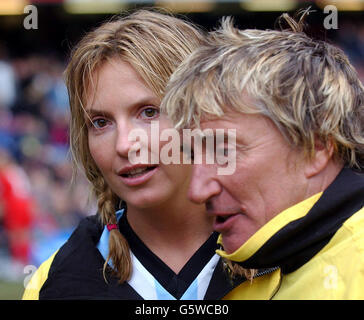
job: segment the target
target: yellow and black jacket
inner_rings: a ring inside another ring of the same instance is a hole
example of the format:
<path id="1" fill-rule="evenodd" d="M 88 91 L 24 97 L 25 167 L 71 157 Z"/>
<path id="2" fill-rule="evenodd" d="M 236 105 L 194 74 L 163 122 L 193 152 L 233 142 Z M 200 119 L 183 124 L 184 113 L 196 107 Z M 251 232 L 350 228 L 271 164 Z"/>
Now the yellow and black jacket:
<path id="1" fill-rule="evenodd" d="M 221 256 L 236 261 L 245 268 L 263 269 L 268 268 L 271 272 L 254 279 L 250 282 L 244 282 L 229 293 L 224 299 L 359 299 L 364 299 L 364 176 L 345 167 L 332 184 L 324 191 L 280 213 L 260 229 L 234 253 L 228 254 L 222 250 L 217 251 Z"/>

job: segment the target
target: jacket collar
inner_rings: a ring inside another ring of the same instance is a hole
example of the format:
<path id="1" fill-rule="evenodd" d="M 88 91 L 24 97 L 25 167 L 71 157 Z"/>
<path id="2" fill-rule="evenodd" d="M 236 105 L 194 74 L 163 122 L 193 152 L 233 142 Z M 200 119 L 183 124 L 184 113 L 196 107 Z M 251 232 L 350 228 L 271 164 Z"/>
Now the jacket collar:
<path id="1" fill-rule="evenodd" d="M 308 261 L 327 244 L 344 222 L 364 206 L 364 176 L 345 167 L 330 186 L 322 193 L 317 194 L 286 210 L 279 214 L 264 226 L 236 251 L 230 255 L 221 250 L 217 252 L 222 256 L 237 262 L 245 268 L 268 268 L 279 266 L 283 273 L 293 272 Z"/>
<path id="2" fill-rule="evenodd" d="M 79 257 L 83 262 L 71 264 L 73 269 L 79 266 L 92 265 L 99 266 L 90 270 L 87 266 L 82 271 L 76 270 L 84 275 L 88 274 L 93 279 L 99 278 L 100 288 L 94 294 L 99 297 L 103 295 L 107 297 L 126 299 L 142 299 L 132 287 L 126 282 L 120 285 L 117 279 L 110 274 L 109 280 L 109 285 L 106 285 L 102 275 L 102 267 L 108 254 L 108 233 L 105 227 L 102 225 L 98 215 L 94 215 L 86 218 L 82 221 L 71 237 L 66 246 L 56 260 L 55 268 L 58 263 L 63 264 L 65 256 L 70 257 L 69 253 L 70 249 L 73 252 L 75 246 L 82 247 L 81 250 L 88 253 L 83 257 Z M 214 300 L 220 299 L 235 287 L 246 280 L 244 277 L 239 277 L 231 281 L 224 269 L 221 258 L 219 261 L 215 269 L 207 289 L 204 299 Z M 117 219 L 120 224 L 120 219 L 125 211 L 121 210 L 117 212 Z M 96 262 L 88 263 L 91 257 Z M 69 271 L 73 274 L 75 270 Z M 216 246 L 216 236 L 214 242 Z M 78 288 L 74 289 L 77 293 Z"/>

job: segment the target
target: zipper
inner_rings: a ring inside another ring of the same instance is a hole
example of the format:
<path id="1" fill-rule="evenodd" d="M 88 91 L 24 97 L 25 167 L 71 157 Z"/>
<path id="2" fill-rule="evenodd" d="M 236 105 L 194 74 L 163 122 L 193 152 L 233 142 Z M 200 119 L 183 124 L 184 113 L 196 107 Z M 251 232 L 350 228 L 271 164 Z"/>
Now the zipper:
<path id="1" fill-rule="evenodd" d="M 258 277 L 263 276 L 267 274 L 271 273 L 280 268 L 279 267 L 278 265 L 277 267 L 275 267 L 264 269 L 256 274 L 253 278 L 253 279 Z"/>
<path id="2" fill-rule="evenodd" d="M 273 272 L 279 269 L 280 267 L 278 266 L 276 267 L 269 268 L 262 270 L 263 271 L 257 273 L 253 278 L 253 279 Z M 281 285 L 282 280 L 282 276 L 280 275 L 279 279 L 279 283 L 278 284 L 274 290 L 269 300 L 272 300 L 273 298 L 279 290 L 279 289 Z"/>

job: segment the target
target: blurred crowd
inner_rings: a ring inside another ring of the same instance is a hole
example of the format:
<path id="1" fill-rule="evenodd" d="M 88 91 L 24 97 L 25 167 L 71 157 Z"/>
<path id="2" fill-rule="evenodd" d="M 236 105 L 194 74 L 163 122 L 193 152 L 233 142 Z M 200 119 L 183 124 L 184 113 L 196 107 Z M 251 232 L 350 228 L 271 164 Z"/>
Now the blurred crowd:
<path id="1" fill-rule="evenodd" d="M 47 53 L 30 55 L 23 57 L 13 57 L 9 56 L 5 45 L 0 43 L 0 276 L 6 274 L 1 268 L 5 266 L 4 261 L 10 261 L 10 266 L 33 264 L 37 266 L 64 242 L 82 217 L 96 212 L 95 205 L 89 198 L 89 185 L 81 174 L 77 175 L 72 184 L 72 169 L 68 144 L 68 129 L 69 111 L 67 90 L 63 81 L 64 59 Z M 348 55 L 364 83 L 364 24 L 359 26 L 349 22 L 340 21 L 339 29 L 335 31 L 333 42 L 340 46 Z"/>
<path id="2" fill-rule="evenodd" d="M 68 128 L 69 112 L 67 91 L 63 81 L 64 62 L 57 57 L 37 54 L 24 57 L 12 58 L 7 55 L 6 48 L 0 45 L 0 260 L 7 258 L 11 264 L 25 265 L 32 264 L 37 266 L 64 242 L 82 217 L 96 212 L 89 198 L 89 187 L 82 174 L 78 174 L 72 182 L 72 168 L 68 145 Z"/>
<path id="3" fill-rule="evenodd" d="M 332 40 L 332 42 L 340 47 L 347 55 L 349 59 L 356 69 L 362 82 L 364 83 L 364 21 L 360 23 L 356 23 L 347 19 L 348 20 L 339 20 L 339 27 L 334 34 L 335 36 Z"/>

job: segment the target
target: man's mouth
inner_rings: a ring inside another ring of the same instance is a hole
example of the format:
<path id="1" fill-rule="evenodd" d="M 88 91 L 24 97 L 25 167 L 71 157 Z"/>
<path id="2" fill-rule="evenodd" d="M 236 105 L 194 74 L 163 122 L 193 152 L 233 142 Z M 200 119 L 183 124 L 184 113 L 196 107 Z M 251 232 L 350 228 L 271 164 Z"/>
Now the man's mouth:
<path id="1" fill-rule="evenodd" d="M 224 223 L 226 221 L 235 214 L 230 214 L 232 215 L 220 215 L 216 216 L 216 222 L 219 223 Z"/>
<path id="2" fill-rule="evenodd" d="M 241 214 L 239 213 L 235 213 L 233 214 L 217 214 L 215 215 L 215 219 L 213 224 L 213 228 L 218 232 L 223 233 L 227 232 L 234 225 L 236 218 Z"/>

